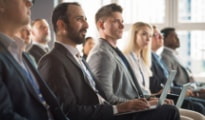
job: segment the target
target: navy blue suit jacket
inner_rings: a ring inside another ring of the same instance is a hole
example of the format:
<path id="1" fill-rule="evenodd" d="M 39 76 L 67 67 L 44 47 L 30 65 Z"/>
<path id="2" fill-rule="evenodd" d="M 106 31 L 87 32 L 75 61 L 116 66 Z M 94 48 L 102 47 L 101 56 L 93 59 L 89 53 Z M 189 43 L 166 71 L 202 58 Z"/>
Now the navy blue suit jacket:
<path id="1" fill-rule="evenodd" d="M 152 65 L 151 69 L 153 73 L 152 77 L 150 79 L 150 89 L 152 93 L 156 93 L 160 91 L 162 89 L 161 84 L 165 84 L 167 80 L 166 76 L 164 74 L 163 70 L 160 66 L 153 54 L 152 52 Z"/>
<path id="2" fill-rule="evenodd" d="M 17 62 L 10 53 L 0 41 L 0 120 L 48 120 L 47 111 L 38 98 L 38 97 L 30 83 L 28 82 L 27 78 L 23 69 Z M 44 97 L 47 102 L 50 106 L 50 110 L 55 120 L 66 120 L 66 118 L 60 108 L 58 104 L 54 95 L 47 86 L 42 80 L 35 68 L 32 64 L 29 59 L 30 59 L 28 55 L 24 54 L 23 53 L 23 57 L 26 62 L 34 75 L 37 79 L 39 86 Z"/>

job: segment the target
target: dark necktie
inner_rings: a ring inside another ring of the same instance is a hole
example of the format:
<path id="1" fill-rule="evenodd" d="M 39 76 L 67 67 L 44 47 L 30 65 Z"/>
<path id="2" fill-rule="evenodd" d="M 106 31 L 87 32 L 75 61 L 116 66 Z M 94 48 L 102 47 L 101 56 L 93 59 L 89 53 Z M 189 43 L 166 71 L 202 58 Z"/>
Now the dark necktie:
<path id="1" fill-rule="evenodd" d="M 158 54 L 153 53 L 153 55 L 156 61 L 163 71 L 163 72 L 167 79 L 169 75 L 167 67 L 165 67 L 165 65 L 160 57 L 161 56 L 156 55 Z"/>
<path id="2" fill-rule="evenodd" d="M 33 87 L 41 102 L 45 107 L 48 107 L 44 98 L 43 97 L 39 87 L 37 81 L 35 81 L 33 77 L 31 75 L 27 70 L 23 70 L 23 71 L 27 77 L 27 79 L 29 82 Z"/>
<path id="3" fill-rule="evenodd" d="M 27 78 L 27 79 L 34 89 L 35 93 L 37 94 L 40 101 L 47 110 L 47 112 L 49 120 L 53 120 L 53 116 L 50 111 L 49 108 L 49 106 L 44 98 L 37 82 L 35 79 L 35 78 L 32 77 L 31 73 L 27 70 L 26 71 L 23 67 L 23 70 L 22 70 L 26 76 Z M 24 64 L 26 67 L 26 69 L 30 69 L 29 68 L 29 63 L 26 62 L 28 62 L 27 58 L 24 58 Z"/>
<path id="4" fill-rule="evenodd" d="M 138 82 L 137 82 L 137 78 L 136 78 L 134 73 L 128 61 L 123 54 L 118 48 L 113 48 L 119 56 L 127 68 L 129 72 L 133 79 L 134 80 L 136 81 L 135 83 L 137 84 L 135 84 L 137 87 L 139 96 L 141 97 L 145 97 L 144 96 L 142 92 L 141 87 L 140 87 Z"/>
<path id="5" fill-rule="evenodd" d="M 87 79 L 88 79 L 90 86 L 92 87 L 94 91 L 98 92 L 96 88 L 96 86 L 93 78 L 90 71 L 88 69 L 86 65 L 83 57 L 82 57 L 78 54 L 76 55 L 80 64 L 80 66 L 82 70 L 82 71 Z"/>
<path id="6" fill-rule="evenodd" d="M 90 85 L 94 91 L 95 91 L 97 96 L 98 96 L 99 103 L 102 104 L 107 103 L 107 101 L 99 94 L 97 88 L 96 90 L 96 86 L 93 75 L 90 70 L 86 62 L 83 57 L 80 56 L 80 54 L 77 54 L 76 56 L 78 59 L 80 63 L 81 68 L 83 73 L 88 80 Z"/>
<path id="7" fill-rule="evenodd" d="M 46 46 L 44 50 L 47 52 L 49 52 L 49 48 L 47 47 Z"/>

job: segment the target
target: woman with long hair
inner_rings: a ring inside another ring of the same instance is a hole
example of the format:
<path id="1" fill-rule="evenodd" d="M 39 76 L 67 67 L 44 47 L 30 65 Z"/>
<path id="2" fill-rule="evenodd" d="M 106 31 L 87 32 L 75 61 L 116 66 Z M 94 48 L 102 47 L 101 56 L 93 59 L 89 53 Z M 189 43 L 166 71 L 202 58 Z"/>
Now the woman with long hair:
<path id="1" fill-rule="evenodd" d="M 145 95 L 149 95 L 151 94 L 149 88 L 150 83 L 149 80 L 150 76 L 152 76 L 151 67 L 151 43 L 153 31 L 151 25 L 148 24 L 143 22 L 136 22 L 136 23 L 132 25 L 127 42 L 127 43 L 123 51 L 129 62 L 137 78 L 138 82 L 139 83 L 144 94 Z"/>

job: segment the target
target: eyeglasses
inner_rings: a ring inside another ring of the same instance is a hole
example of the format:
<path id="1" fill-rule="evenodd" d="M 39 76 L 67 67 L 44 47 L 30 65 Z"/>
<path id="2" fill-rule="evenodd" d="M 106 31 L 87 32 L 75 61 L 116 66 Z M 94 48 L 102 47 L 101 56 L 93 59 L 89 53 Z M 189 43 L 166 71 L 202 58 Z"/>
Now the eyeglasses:
<path id="1" fill-rule="evenodd" d="M 163 34 L 161 33 L 155 33 L 154 32 L 153 37 L 160 37 L 161 36 L 162 38 Z"/>
<path id="2" fill-rule="evenodd" d="M 35 0 L 27 0 L 33 4 L 35 3 Z"/>

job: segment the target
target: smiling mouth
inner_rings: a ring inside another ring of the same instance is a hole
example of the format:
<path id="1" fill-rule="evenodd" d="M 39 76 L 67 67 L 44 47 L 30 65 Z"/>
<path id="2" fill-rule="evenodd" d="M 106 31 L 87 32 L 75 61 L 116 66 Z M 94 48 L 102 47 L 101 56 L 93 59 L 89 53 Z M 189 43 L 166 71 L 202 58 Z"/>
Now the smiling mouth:
<path id="1" fill-rule="evenodd" d="M 81 34 L 86 35 L 87 31 L 85 30 L 81 32 L 83 33 Z"/>

